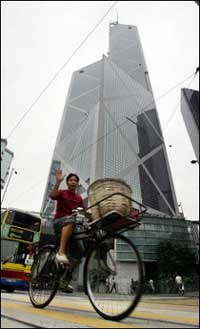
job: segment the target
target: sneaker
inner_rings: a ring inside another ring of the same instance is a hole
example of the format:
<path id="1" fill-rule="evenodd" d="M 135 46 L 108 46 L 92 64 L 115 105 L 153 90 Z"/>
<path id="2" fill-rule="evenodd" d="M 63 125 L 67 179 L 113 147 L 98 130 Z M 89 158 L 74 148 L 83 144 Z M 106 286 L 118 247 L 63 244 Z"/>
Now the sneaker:
<path id="1" fill-rule="evenodd" d="M 72 293 L 74 290 L 73 286 L 72 286 L 65 281 L 63 280 L 62 279 L 59 283 L 59 288 L 64 292 L 68 293 Z"/>
<path id="2" fill-rule="evenodd" d="M 65 292 L 68 293 L 72 293 L 74 290 L 73 285 L 72 287 L 69 283 L 65 289 Z"/>
<path id="3" fill-rule="evenodd" d="M 70 263 L 67 257 L 65 256 L 67 255 L 61 255 L 58 253 L 57 252 L 55 257 L 56 259 L 59 263 L 71 264 Z"/>

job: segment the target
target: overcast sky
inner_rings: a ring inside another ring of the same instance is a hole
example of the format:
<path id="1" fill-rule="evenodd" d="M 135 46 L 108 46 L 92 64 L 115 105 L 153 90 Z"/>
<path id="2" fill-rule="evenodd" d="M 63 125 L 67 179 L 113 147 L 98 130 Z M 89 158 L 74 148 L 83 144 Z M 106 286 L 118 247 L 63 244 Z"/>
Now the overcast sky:
<path id="1" fill-rule="evenodd" d="M 155 99 L 159 97 L 195 72 L 199 59 L 199 17 L 197 4 L 193 1 L 120 1 L 108 15 L 43 95 L 10 137 L 8 141 L 8 148 L 15 153 L 12 165 L 19 173 L 12 176 L 2 207 L 10 206 L 27 210 L 40 211 L 43 196 L 56 139 L 72 73 L 78 69 L 101 59 L 103 53 L 107 55 L 108 47 L 109 23 L 116 20 L 117 12 L 119 23 L 124 24 L 137 25 L 147 65 Z M 115 2 L 109 1 L 1 1 L 1 67 L 2 71 L 1 82 L 2 101 L 1 106 L 1 137 L 6 138 L 19 120 L 55 74 L 69 58 L 73 52 L 111 6 Z M 184 87 L 198 90 L 198 77 L 189 79 L 156 102 L 167 149 L 178 202 L 181 202 L 186 219 L 199 220 L 199 165 L 189 163 L 195 156 L 180 110 L 180 89 Z"/>

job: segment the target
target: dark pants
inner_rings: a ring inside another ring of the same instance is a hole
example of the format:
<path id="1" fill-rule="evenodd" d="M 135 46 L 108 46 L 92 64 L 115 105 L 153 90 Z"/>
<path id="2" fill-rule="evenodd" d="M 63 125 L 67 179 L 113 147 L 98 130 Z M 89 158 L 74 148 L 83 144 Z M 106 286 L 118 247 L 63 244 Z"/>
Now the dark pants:
<path id="1" fill-rule="evenodd" d="M 117 290 L 116 283 L 113 283 L 112 287 L 111 288 L 110 292 L 111 294 L 114 289 L 116 294 Z"/>

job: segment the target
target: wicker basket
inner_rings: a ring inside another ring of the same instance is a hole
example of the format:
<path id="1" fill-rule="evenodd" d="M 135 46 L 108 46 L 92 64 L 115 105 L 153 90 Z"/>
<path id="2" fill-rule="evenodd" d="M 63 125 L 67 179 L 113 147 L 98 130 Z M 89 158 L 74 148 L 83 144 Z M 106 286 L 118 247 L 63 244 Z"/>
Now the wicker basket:
<path id="1" fill-rule="evenodd" d="M 130 197 L 132 192 L 131 187 L 121 179 L 109 178 L 103 178 L 105 179 L 100 179 L 94 182 L 89 186 L 88 191 L 88 195 L 90 206 L 98 202 L 113 193 L 117 192 L 122 193 Z M 121 195 L 114 195 L 106 200 L 91 208 L 92 217 L 94 221 L 95 221 L 101 218 L 105 218 L 111 215 L 115 215 L 117 214 L 121 216 L 126 216 L 130 213 L 132 206 L 130 200 L 125 197 Z"/>

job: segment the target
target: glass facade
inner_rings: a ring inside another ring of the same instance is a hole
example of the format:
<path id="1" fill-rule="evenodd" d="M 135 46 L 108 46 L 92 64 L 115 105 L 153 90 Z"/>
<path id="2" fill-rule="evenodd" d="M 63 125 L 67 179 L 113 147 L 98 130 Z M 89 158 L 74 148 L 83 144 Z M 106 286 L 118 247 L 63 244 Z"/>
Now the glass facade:
<path id="1" fill-rule="evenodd" d="M 181 91 L 181 110 L 186 127 L 191 141 L 194 152 L 199 163 L 199 93 L 198 91 L 184 88 Z"/>
<path id="2" fill-rule="evenodd" d="M 187 89 L 183 88 L 182 91 L 184 95 L 187 100 L 190 110 L 192 114 L 197 127 L 198 127 L 199 130 L 199 92 L 195 90 Z"/>
<path id="3" fill-rule="evenodd" d="M 125 235 L 129 237 L 136 245 L 144 262 L 156 262 L 158 259 L 158 247 L 160 242 L 167 240 L 181 244 L 182 246 L 186 246 L 190 248 L 196 256 L 197 249 L 192 232 L 192 221 L 187 221 L 181 218 L 165 217 L 161 216 L 145 215 L 142 219 L 140 226 L 131 231 L 126 232 Z M 118 260 L 122 261 L 121 246 L 117 246 Z M 129 259 L 129 254 L 128 250 L 123 250 L 124 256 L 124 260 Z"/>
<path id="4" fill-rule="evenodd" d="M 86 198 L 86 191 L 90 183 L 99 178 L 108 177 L 123 178 L 133 189 L 133 198 L 146 204 L 149 208 L 149 212 L 159 212 L 174 215 L 178 214 L 178 208 L 162 133 L 146 65 L 137 29 L 135 26 L 116 24 L 110 24 L 109 56 L 103 56 L 102 60 L 80 69 L 73 74 L 54 151 L 52 163 L 59 163 L 59 167 L 67 174 L 75 171 L 80 177 L 80 188 Z M 49 199 L 50 190 L 53 183 L 52 164 L 50 171 L 41 211 L 49 213 L 53 211 L 53 204 Z"/>

